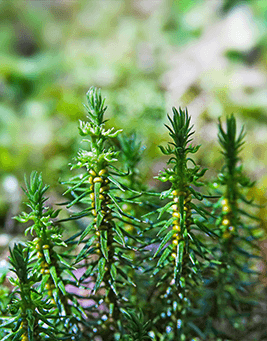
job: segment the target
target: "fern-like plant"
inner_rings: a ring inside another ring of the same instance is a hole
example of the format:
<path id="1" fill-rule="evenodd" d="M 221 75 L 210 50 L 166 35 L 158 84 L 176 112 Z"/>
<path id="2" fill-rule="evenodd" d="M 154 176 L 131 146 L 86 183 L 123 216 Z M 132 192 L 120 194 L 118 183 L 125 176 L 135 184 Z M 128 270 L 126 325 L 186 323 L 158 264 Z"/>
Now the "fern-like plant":
<path id="1" fill-rule="evenodd" d="M 236 121 L 233 115 L 227 118 L 226 129 L 219 123 L 219 140 L 224 158 L 224 165 L 214 186 L 208 185 L 208 181 L 201 180 L 206 171 L 197 164 L 192 155 L 198 152 L 200 146 L 192 145 L 193 129 L 187 110 L 173 108 L 173 116 L 168 118 L 170 123 L 166 126 L 172 141 L 165 147 L 159 146 L 162 153 L 168 157 L 168 166 L 156 178 L 165 184 L 168 189 L 160 193 L 150 188 L 137 169 L 143 149 L 136 135 L 120 137 L 121 130 L 107 127 L 107 121 L 104 117 L 107 108 L 99 90 L 93 87 L 87 93 L 87 121 L 80 121 L 79 132 L 84 137 L 85 149 L 80 149 L 71 167 L 74 175 L 61 183 L 65 186 L 65 210 L 55 210 L 46 205 L 48 185 L 43 184 L 42 175 L 32 171 L 29 181 L 25 177 L 25 188 L 28 210 L 16 218 L 21 224 L 28 223 L 25 234 L 28 239 L 10 249 L 10 266 L 16 277 L 9 277 L 14 289 L 10 296 L 10 305 L 8 309 L 1 302 L 0 333 L 3 341 L 34 341 L 57 340 L 80 341 L 200 341 L 245 340 L 248 333 L 253 331 L 259 341 L 264 340 L 265 332 L 255 333 L 255 325 L 248 317 L 254 314 L 253 305 L 256 300 L 256 283 L 258 289 L 258 277 L 254 261 L 259 255 L 256 243 L 259 227 L 253 211 L 254 203 L 246 198 L 246 189 L 254 185 L 243 173 L 240 161 L 240 151 L 244 141 L 244 129 L 238 134 L 236 130 Z"/>
<path id="2" fill-rule="evenodd" d="M 210 213 L 201 202 L 204 196 L 196 189 L 204 184 L 200 180 L 206 170 L 199 167 L 189 155 L 197 152 L 200 146 L 193 146 L 189 144 L 192 140 L 193 133 L 189 115 L 186 110 L 173 108 L 173 118 L 168 116 L 171 126 L 167 126 L 172 140 L 167 147 L 160 146 L 161 151 L 166 155 L 171 156 L 168 162 L 172 167 L 160 172 L 158 179 L 164 182 L 170 181 L 170 188 L 161 194 L 161 199 L 167 199 L 167 203 L 158 210 L 159 214 L 157 226 L 162 226 L 157 234 L 158 238 L 153 241 L 160 243 L 154 256 L 157 260 L 153 273 L 156 277 L 156 287 L 151 299 L 152 306 L 159 305 L 160 309 L 155 311 L 156 315 L 153 320 L 153 328 L 157 340 L 188 340 L 197 334 L 202 335 L 201 331 L 193 321 L 193 311 L 196 289 L 202 282 L 201 272 L 209 262 L 209 251 L 205 245 L 205 239 L 202 235 L 215 238 L 214 233 L 207 224 Z M 161 218 L 165 215 L 166 219 Z"/>
<path id="3" fill-rule="evenodd" d="M 217 193 L 220 197 L 219 201 L 214 205 L 215 210 L 219 210 L 219 215 L 216 222 L 217 232 L 220 237 L 220 243 L 214 247 L 214 251 L 217 255 L 221 263 L 216 269 L 214 276 L 209 279 L 209 296 L 213 305 L 210 312 L 212 317 L 213 322 L 210 326 L 208 334 L 214 337 L 225 337 L 230 340 L 242 339 L 247 335 L 250 324 L 250 319 L 255 303 L 255 285 L 258 281 L 258 273 L 254 270 L 255 260 L 260 258 L 259 249 L 257 243 L 257 237 L 258 233 L 255 234 L 259 228 L 258 218 L 250 212 L 256 207 L 253 203 L 253 201 L 246 198 L 246 190 L 254 186 L 254 183 L 250 181 L 243 171 L 240 156 L 240 152 L 244 143 L 245 132 L 243 126 L 239 133 L 237 132 L 235 116 L 231 115 L 226 118 L 226 129 L 223 128 L 221 121 L 219 121 L 218 128 L 218 139 L 222 149 L 222 153 L 224 157 L 224 165 L 215 184 Z M 221 328 L 226 324 L 227 328 Z"/>
<path id="4" fill-rule="evenodd" d="M 129 269 L 133 267 L 132 260 L 130 253 L 135 247 L 129 242 L 129 238 L 136 241 L 136 238 L 127 232 L 126 225 L 140 220 L 123 211 L 123 204 L 127 202 L 128 187 L 119 178 L 128 175 L 113 166 L 117 159 L 118 153 L 112 145 L 112 140 L 121 132 L 105 128 L 104 113 L 106 109 L 100 93 L 97 89 L 91 88 L 87 94 L 88 105 L 86 105 L 88 122 L 80 122 L 80 135 L 89 137 L 85 141 L 88 146 L 88 150 L 80 150 L 71 169 L 83 169 L 80 173 L 65 183 L 69 187 L 65 194 L 70 192 L 74 198 L 67 207 L 79 206 L 81 210 L 70 218 L 78 219 L 88 216 L 90 220 L 87 227 L 82 231 L 78 239 L 78 243 L 83 246 L 76 259 L 75 264 L 84 268 L 85 261 L 88 268 L 79 280 L 79 285 L 85 287 L 92 282 L 93 289 L 89 297 L 94 300 L 94 305 L 87 310 L 89 320 L 98 321 L 94 329 L 94 334 L 103 336 L 106 340 L 113 340 L 116 332 L 123 332 L 120 307 L 125 305 L 124 301 L 127 297 L 123 294 L 128 290 L 127 286 L 133 284 Z M 98 308 L 102 305 L 103 309 Z M 131 191 L 128 196 L 132 195 Z"/>

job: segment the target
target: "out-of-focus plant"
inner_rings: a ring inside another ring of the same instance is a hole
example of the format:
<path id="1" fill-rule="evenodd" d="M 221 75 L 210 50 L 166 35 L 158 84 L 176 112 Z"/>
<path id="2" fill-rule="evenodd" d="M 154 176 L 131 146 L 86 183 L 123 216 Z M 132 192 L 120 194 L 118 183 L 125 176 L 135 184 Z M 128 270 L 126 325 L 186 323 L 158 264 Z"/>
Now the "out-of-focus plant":
<path id="1" fill-rule="evenodd" d="M 207 294 L 206 298 L 211 305 L 208 310 L 210 317 L 206 332 L 209 337 L 222 337 L 231 340 L 243 338 L 247 335 L 248 331 L 253 332 L 253 327 L 250 318 L 254 310 L 257 298 L 255 285 L 259 285 L 258 280 L 259 272 L 254 261 L 260 258 L 260 253 L 257 241 L 262 234 L 259 224 L 259 220 L 253 212 L 257 206 L 253 201 L 246 198 L 246 193 L 249 188 L 253 187 L 255 183 L 251 181 L 244 173 L 240 155 L 244 142 L 245 133 L 243 126 L 239 134 L 237 131 L 235 116 L 231 115 L 226 118 L 226 129 L 224 129 L 220 120 L 218 127 L 219 131 L 218 138 L 224 159 L 224 165 L 218 179 L 212 184 L 220 198 L 213 208 L 220 213 L 216 222 L 219 244 L 213 248 L 221 264 L 217 266 L 213 277 L 207 279 Z M 218 322 L 223 320 L 227 324 L 227 328 L 223 328 Z"/>

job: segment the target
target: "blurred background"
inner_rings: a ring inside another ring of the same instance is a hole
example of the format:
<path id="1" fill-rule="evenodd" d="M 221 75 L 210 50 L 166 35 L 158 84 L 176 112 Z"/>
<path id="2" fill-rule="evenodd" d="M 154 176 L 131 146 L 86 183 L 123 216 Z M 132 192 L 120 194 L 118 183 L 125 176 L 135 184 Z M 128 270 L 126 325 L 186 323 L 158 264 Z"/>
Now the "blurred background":
<path id="1" fill-rule="evenodd" d="M 68 166 L 79 147 L 81 139 L 78 134 L 78 119 L 85 119 L 85 94 L 91 85 L 102 87 L 102 95 L 106 97 L 108 125 L 123 129 L 128 133 L 136 130 L 146 147 L 140 168 L 149 180 L 164 166 L 166 161 L 157 146 L 169 141 L 168 132 L 163 123 L 167 123 L 166 113 L 171 114 L 171 106 L 187 107 L 196 131 L 194 143 L 203 145 L 197 156 L 199 164 L 209 167 L 208 177 L 214 176 L 222 164 L 217 137 L 218 116 L 224 121 L 226 114 L 236 113 L 239 129 L 245 123 L 247 134 L 242 156 L 246 172 L 253 180 L 257 180 L 257 188 L 251 193 L 261 205 L 266 202 L 267 120 L 267 0 L 241 0 L 110 0 L 80 1 L 66 0 L 6 1 L 2 0 L 0 4 L 0 205 L 0 247 L 5 247 L 18 231 L 15 220 L 10 219 L 21 210 L 23 178 L 25 173 L 28 177 L 32 170 L 42 171 L 45 182 L 51 185 L 50 193 L 57 201 L 64 189 L 57 180 L 67 178 L 71 175 Z M 266 209 L 262 208 L 256 213 L 265 221 Z"/>

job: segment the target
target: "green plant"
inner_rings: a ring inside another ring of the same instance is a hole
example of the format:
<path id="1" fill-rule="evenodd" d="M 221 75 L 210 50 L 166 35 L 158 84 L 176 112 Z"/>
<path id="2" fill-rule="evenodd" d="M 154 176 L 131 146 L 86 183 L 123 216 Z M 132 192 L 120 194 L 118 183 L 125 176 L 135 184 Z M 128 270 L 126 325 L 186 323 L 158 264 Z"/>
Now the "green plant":
<path id="1" fill-rule="evenodd" d="M 114 337 L 110 334 L 122 329 L 120 318 L 120 307 L 124 299 L 124 292 L 126 284 L 133 285 L 130 268 L 134 267 L 130 253 L 134 248 L 133 244 L 128 242 L 129 238 L 136 241 L 138 240 L 126 231 L 125 224 L 135 223 L 135 218 L 124 212 L 121 207 L 126 202 L 128 188 L 120 178 L 128 175 L 112 165 L 117 159 L 118 152 L 111 144 L 111 140 L 119 135 L 120 131 L 114 131 L 113 128 L 106 130 L 104 116 L 106 108 L 102 99 L 100 92 L 93 88 L 87 93 L 88 104 L 87 109 L 89 122 L 80 122 L 80 135 L 90 137 L 85 141 L 89 146 L 89 150 L 80 150 L 72 169 L 82 169 L 83 174 L 78 174 L 69 181 L 63 183 L 69 187 L 65 194 L 70 192 L 74 198 L 67 207 L 80 204 L 83 209 L 71 217 L 77 219 L 87 216 L 92 218 L 87 227 L 79 234 L 78 244 L 85 244 L 77 257 L 74 264 L 81 264 L 84 269 L 84 263 L 89 259 L 90 263 L 85 272 L 79 280 L 79 286 L 93 283 L 93 291 L 90 296 L 94 300 L 94 304 L 87 313 L 91 320 L 97 320 L 97 324 L 93 329 L 93 333 L 102 335 L 107 340 Z M 103 307 L 102 311 L 98 308 L 102 303 Z M 132 177 L 132 171 L 128 176 Z"/>
<path id="2" fill-rule="evenodd" d="M 234 114 L 226 118 L 226 129 L 223 128 L 220 119 L 218 126 L 219 130 L 218 137 L 224 159 L 224 165 L 217 179 L 213 184 L 220 199 L 213 206 L 218 213 L 216 224 L 216 231 L 219 236 L 219 244 L 212 249 L 217 254 L 217 258 L 221 263 L 215 269 L 213 277 L 208 279 L 207 291 L 209 294 L 209 302 L 212 302 L 210 309 L 213 319 L 206 331 L 207 334 L 219 337 L 241 339 L 247 335 L 248 330 L 253 331 L 253 326 L 248 328 L 250 317 L 253 313 L 253 309 L 256 304 L 256 289 L 259 272 L 255 268 L 256 262 L 260 257 L 260 251 L 257 243 L 258 239 L 262 233 L 259 227 L 259 218 L 251 212 L 258 206 L 246 198 L 246 190 L 252 188 L 255 183 L 250 181 L 248 177 L 244 174 L 240 156 L 240 152 L 245 142 L 244 139 L 245 135 L 244 126 L 238 134 Z M 223 328 L 218 321 L 223 320 L 227 328 Z"/>
<path id="3" fill-rule="evenodd" d="M 166 185 L 166 190 L 160 193 L 148 187 L 137 168 L 140 159 L 142 148 L 135 135 L 116 138 L 122 132 L 106 128 L 105 112 L 107 108 L 99 90 L 91 88 L 87 94 L 87 122 L 80 121 L 79 132 L 84 137 L 88 149 L 80 149 L 71 167 L 75 175 L 61 184 L 68 187 L 64 193 L 68 202 L 62 203 L 70 214 L 45 206 L 48 185 L 43 185 L 42 175 L 32 171 L 29 182 L 25 179 L 25 193 L 28 198 L 29 213 L 24 212 L 16 219 L 21 223 L 34 222 L 24 230 L 27 236 L 29 231 L 32 239 L 14 246 L 10 251 L 10 263 L 17 279 L 9 279 L 18 289 L 13 292 L 9 311 L 2 318 L 2 328 L 3 340 L 96 340 L 111 341 L 120 340 L 137 341 L 154 340 L 158 341 L 237 340 L 252 326 L 244 314 L 253 313 L 251 295 L 256 292 L 254 283 L 247 283 L 251 273 L 256 284 L 257 278 L 253 265 L 246 263 L 258 256 L 254 246 L 256 236 L 250 219 L 255 217 L 242 208 L 241 202 L 253 207 L 243 193 L 243 188 L 252 186 L 251 182 L 244 176 L 238 163 L 240 150 L 244 137 L 243 130 L 237 137 L 235 116 L 227 117 L 227 131 L 219 124 L 219 141 L 223 150 L 225 164 L 215 186 L 201 179 L 207 171 L 196 164 L 192 157 L 201 147 L 191 145 L 193 130 L 187 110 L 173 108 L 173 117 L 168 117 L 171 125 L 167 127 L 172 141 L 165 147 L 159 147 L 168 158 L 169 167 L 160 172 L 157 178 Z M 226 323 L 231 323 L 235 329 L 230 334 L 222 331 Z M 68 238 L 64 236 L 65 225 L 69 227 Z"/>
<path id="4" fill-rule="evenodd" d="M 52 340 L 56 340 L 57 328 L 52 322 L 55 317 L 53 310 L 51 311 L 53 305 L 49 302 L 47 297 L 45 297 L 32 286 L 37 282 L 36 275 L 30 271 L 29 262 L 29 249 L 24 247 L 22 244 L 15 244 L 14 248 L 10 252 L 10 263 L 12 266 L 12 271 L 14 271 L 17 277 L 16 279 L 10 278 L 11 283 L 18 289 L 13 294 L 11 309 L 11 314 L 15 316 L 9 320 L 1 326 L 7 328 L 12 326 L 12 331 L 5 336 L 2 340 L 20 340 L 25 341 L 42 340 L 46 335 Z"/>
<path id="5" fill-rule="evenodd" d="M 168 199 L 167 203 L 156 211 L 159 213 L 157 226 L 161 227 L 157 234 L 158 238 L 154 242 L 159 242 L 159 246 L 153 257 L 158 259 L 153 271 L 156 281 L 155 291 L 151 297 L 151 305 L 155 306 L 160 302 L 160 310 L 150 310 L 153 317 L 153 329 L 156 336 L 161 335 L 168 331 L 169 339 L 186 340 L 194 336 L 196 330 L 202 335 L 198 327 L 193 321 L 192 317 L 197 286 L 202 283 L 202 273 L 212 259 L 210 259 L 210 253 L 205 244 L 205 235 L 209 237 L 217 237 L 208 224 L 211 214 L 202 203 L 204 196 L 197 188 L 204 185 L 199 179 L 205 174 L 206 169 L 201 169 L 189 155 L 197 152 L 200 146 L 188 145 L 192 140 L 193 131 L 187 111 L 173 109 L 173 119 L 168 116 L 171 126 L 166 126 L 173 141 L 165 148 L 160 146 L 161 151 L 166 155 L 171 156 L 168 162 L 172 167 L 160 172 L 158 179 L 171 184 L 169 189 L 161 194 L 161 199 Z M 165 213 L 166 219 L 161 219 Z M 188 166 L 191 162 L 193 167 Z"/>

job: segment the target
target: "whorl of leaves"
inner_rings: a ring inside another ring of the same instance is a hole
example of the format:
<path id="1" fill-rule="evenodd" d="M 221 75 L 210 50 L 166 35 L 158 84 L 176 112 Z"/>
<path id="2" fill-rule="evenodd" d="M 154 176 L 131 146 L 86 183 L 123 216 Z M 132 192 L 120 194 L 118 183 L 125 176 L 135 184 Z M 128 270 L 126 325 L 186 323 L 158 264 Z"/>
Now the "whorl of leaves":
<path id="1" fill-rule="evenodd" d="M 231 167 L 229 168 L 234 168 L 238 160 L 238 156 L 244 143 L 245 143 L 244 138 L 245 136 L 244 125 L 241 130 L 238 136 L 236 126 L 236 120 L 233 114 L 228 116 L 226 120 L 226 130 L 223 129 L 220 119 L 219 120 L 218 129 L 219 127 L 218 138 L 219 142 L 222 148 L 223 148 L 222 153 L 225 157 L 228 162 L 226 163 Z"/>

